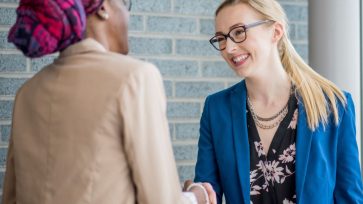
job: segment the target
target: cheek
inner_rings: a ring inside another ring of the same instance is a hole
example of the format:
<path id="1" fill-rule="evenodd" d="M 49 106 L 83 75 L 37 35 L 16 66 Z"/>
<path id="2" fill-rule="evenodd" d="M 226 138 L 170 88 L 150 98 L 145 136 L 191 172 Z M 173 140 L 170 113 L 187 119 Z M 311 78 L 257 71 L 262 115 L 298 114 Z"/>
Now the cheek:
<path id="1" fill-rule="evenodd" d="M 123 28 L 127 27 L 128 17 L 124 16 L 126 15 L 121 14 L 118 16 L 119 20 L 118 24 L 120 24 L 118 26 Z"/>
<path id="2" fill-rule="evenodd" d="M 225 50 L 221 52 L 220 53 L 220 54 L 226 62 L 231 63 L 228 61 L 230 61 L 228 57 L 228 55 L 225 51 Z"/>
<path id="3" fill-rule="evenodd" d="M 118 14 L 115 19 L 112 23 L 112 28 L 111 28 L 116 36 L 117 36 L 120 38 L 120 36 L 126 36 L 124 35 L 127 34 L 128 30 L 128 24 L 125 18 L 122 14 Z M 121 37 L 123 38 L 125 37 Z"/>

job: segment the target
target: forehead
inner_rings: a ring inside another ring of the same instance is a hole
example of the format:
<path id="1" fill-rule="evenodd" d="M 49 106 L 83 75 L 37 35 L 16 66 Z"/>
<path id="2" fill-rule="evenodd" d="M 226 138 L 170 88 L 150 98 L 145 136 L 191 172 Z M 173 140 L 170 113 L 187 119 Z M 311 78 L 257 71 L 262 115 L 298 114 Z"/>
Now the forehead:
<path id="1" fill-rule="evenodd" d="M 226 7 L 221 10 L 216 17 L 215 22 L 216 33 L 217 32 L 223 32 L 225 33 L 229 31 L 231 27 L 237 24 L 247 24 L 252 23 L 258 20 L 262 19 L 262 17 L 260 13 L 259 13 L 249 5 L 243 3 L 239 3 L 241 4 L 231 5 Z"/>

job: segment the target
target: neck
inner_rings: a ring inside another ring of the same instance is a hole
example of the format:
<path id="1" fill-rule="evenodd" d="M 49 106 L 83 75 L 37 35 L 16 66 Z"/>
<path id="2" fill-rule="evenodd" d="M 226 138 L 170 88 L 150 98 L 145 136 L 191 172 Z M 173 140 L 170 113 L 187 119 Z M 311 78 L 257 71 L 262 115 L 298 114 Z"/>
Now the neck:
<path id="1" fill-rule="evenodd" d="M 109 43 L 107 39 L 104 35 L 100 34 L 97 32 L 93 32 L 93 30 L 87 30 L 86 36 L 87 38 L 91 38 L 95 40 L 101 44 L 106 50 L 110 50 L 110 48 Z"/>
<path id="2" fill-rule="evenodd" d="M 276 64 L 274 66 L 270 66 L 263 70 L 269 70 L 263 73 L 259 73 L 258 76 L 249 77 L 245 79 L 249 98 L 253 101 L 258 101 L 266 106 L 269 106 L 278 103 L 278 101 L 284 100 L 289 97 L 291 88 L 291 82 L 288 76 L 281 63 L 278 60 L 278 63 L 271 63 L 270 65 Z"/>
<path id="3" fill-rule="evenodd" d="M 91 38 L 95 40 L 101 44 L 106 50 L 110 51 L 111 47 L 109 46 L 113 43 L 110 43 L 109 36 L 105 33 L 108 33 L 105 31 L 107 31 L 105 23 L 96 16 L 98 15 L 94 14 L 87 17 L 86 33 L 86 37 L 89 38 Z"/>

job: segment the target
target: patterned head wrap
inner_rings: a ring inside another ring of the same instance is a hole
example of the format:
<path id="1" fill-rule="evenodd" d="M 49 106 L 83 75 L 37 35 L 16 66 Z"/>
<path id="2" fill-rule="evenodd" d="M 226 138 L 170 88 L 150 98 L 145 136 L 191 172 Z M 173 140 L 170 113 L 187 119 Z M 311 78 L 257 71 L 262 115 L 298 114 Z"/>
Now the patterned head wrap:
<path id="1" fill-rule="evenodd" d="M 16 22 L 10 30 L 8 38 L 8 41 L 14 43 L 16 47 L 20 49 L 23 53 L 25 55 L 32 58 L 42 56 L 60 51 L 77 42 L 84 38 L 86 27 L 86 16 L 95 12 L 102 4 L 104 0 L 21 0 L 17 9 L 17 18 Z"/>

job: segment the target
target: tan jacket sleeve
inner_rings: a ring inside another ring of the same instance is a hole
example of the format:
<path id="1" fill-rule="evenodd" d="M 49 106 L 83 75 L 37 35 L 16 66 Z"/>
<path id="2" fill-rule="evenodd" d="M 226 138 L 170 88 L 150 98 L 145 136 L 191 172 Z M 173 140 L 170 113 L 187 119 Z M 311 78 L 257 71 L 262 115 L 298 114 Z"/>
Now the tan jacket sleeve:
<path id="1" fill-rule="evenodd" d="M 3 189 L 2 200 L 2 204 L 15 204 L 16 202 L 16 196 L 15 181 L 16 183 L 14 164 L 14 157 L 13 144 L 12 135 L 10 138 L 8 151 L 6 169 L 4 180 Z"/>
<path id="2" fill-rule="evenodd" d="M 145 64 L 144 68 L 136 70 L 129 79 L 128 83 L 121 91 L 120 103 L 124 126 L 124 145 L 137 193 L 137 203 L 144 204 L 169 204 L 188 203 L 187 199 L 182 196 L 180 183 L 178 177 L 170 139 L 167 119 L 166 114 L 166 99 L 163 87 L 162 79 L 158 70 L 152 64 Z"/>

